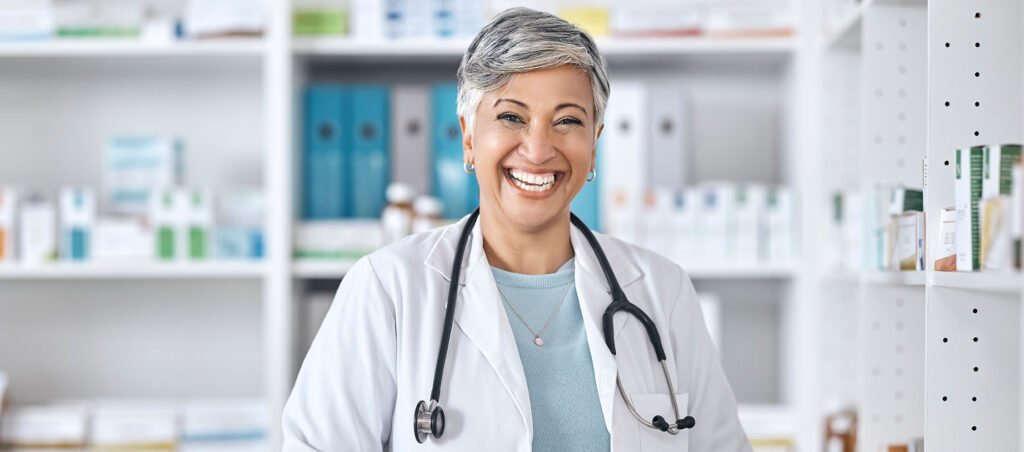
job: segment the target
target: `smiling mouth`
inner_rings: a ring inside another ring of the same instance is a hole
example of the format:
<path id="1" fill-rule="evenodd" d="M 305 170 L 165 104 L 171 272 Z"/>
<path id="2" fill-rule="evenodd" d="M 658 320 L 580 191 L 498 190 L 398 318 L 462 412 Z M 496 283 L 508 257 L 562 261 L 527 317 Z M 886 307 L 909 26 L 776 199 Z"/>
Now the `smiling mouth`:
<path id="1" fill-rule="evenodd" d="M 503 171 L 510 182 L 523 190 L 533 192 L 543 192 L 549 190 L 563 177 L 564 173 L 560 171 L 551 172 L 538 175 L 509 168 Z"/>

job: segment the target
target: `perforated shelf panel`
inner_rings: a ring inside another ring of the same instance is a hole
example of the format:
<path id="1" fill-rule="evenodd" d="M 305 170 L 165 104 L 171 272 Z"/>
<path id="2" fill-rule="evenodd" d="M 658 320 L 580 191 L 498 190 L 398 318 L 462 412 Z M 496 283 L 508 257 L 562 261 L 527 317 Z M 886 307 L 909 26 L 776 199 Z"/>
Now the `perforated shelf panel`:
<path id="1" fill-rule="evenodd" d="M 984 290 L 932 285 L 927 288 L 926 395 L 927 424 L 925 439 L 929 451 L 1019 450 L 1021 438 L 1020 392 L 1021 386 L 1021 292 L 1016 290 Z M 1024 66 L 1024 34 L 1020 25 L 1024 14 L 1020 0 L 932 0 L 929 5 L 929 155 L 927 209 L 932 213 L 954 205 L 955 149 L 976 145 L 1022 142 L 1022 70 Z M 937 237 L 938 215 L 929 215 L 928 237 Z"/>
<path id="2" fill-rule="evenodd" d="M 923 188 L 922 171 L 927 135 L 927 14 L 924 5 L 896 5 L 876 3 L 865 9 L 862 21 L 862 177 L 862 187 L 869 194 L 878 187 L 903 186 L 913 188 Z M 858 443 L 864 444 L 861 450 L 873 451 L 892 443 L 905 443 L 910 438 L 923 436 L 925 425 L 925 288 L 922 275 L 899 275 L 899 283 L 876 277 L 866 278 L 862 293 L 864 356 L 861 417 Z M 923 284 L 907 284 L 919 278 Z"/>

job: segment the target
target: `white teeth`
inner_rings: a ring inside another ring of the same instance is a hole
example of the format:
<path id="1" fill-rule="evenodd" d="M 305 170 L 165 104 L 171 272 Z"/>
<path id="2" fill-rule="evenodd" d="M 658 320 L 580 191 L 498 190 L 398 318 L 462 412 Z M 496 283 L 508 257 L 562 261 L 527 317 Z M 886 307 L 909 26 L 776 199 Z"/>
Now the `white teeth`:
<path id="1" fill-rule="evenodd" d="M 540 185 L 552 185 L 555 180 L 554 174 L 542 175 L 537 175 L 512 169 L 510 173 L 514 178 L 526 183 L 539 186 Z"/>
<path id="2" fill-rule="evenodd" d="M 511 180 L 516 186 L 526 191 L 535 192 L 541 192 L 546 191 L 552 188 L 554 184 L 554 175 L 546 177 L 540 177 L 511 170 L 510 172 Z"/>

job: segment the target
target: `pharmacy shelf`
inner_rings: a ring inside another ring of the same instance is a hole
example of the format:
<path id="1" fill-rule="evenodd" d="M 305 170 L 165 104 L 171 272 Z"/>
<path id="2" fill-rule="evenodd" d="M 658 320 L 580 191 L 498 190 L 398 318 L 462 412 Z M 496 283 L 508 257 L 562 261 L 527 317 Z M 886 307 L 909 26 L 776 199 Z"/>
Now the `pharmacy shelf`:
<path id="1" fill-rule="evenodd" d="M 606 58 L 615 59 L 627 57 L 713 55 L 771 55 L 786 56 L 796 51 L 797 41 L 792 37 L 768 38 L 716 38 L 694 37 L 690 38 L 611 38 L 597 39 L 597 44 Z M 293 51 L 296 55 L 405 61 L 409 58 L 459 60 L 469 45 L 469 40 L 452 39 L 448 40 L 432 39 L 412 41 L 399 40 L 389 41 L 362 41 L 345 38 L 296 38 L 293 42 Z"/>
<path id="2" fill-rule="evenodd" d="M 1024 275 L 1014 272 L 929 272 L 928 278 L 930 286 L 945 288 L 958 289 L 992 293 L 998 293 L 1012 295 L 1020 294 L 1024 283 Z"/>
<path id="3" fill-rule="evenodd" d="M 193 41 L 173 41 L 164 43 L 146 42 L 129 39 L 98 39 L 61 39 L 0 43 L 0 58 L 111 57 L 218 57 L 231 56 L 258 57 L 264 54 L 264 41 L 256 38 L 239 38 Z"/>
<path id="4" fill-rule="evenodd" d="M 894 271 L 867 271 L 861 274 L 861 280 L 870 285 L 889 286 L 920 287 L 926 286 L 926 272 L 922 271 L 904 271 L 900 272 Z"/>
<path id="5" fill-rule="evenodd" d="M 259 279 L 266 275 L 266 265 L 260 262 L 204 262 L 202 263 L 155 263 L 133 264 L 86 264 L 58 263 L 33 266 L 14 264 L 0 265 L 0 280 L 113 280 L 136 279 Z"/>
<path id="6" fill-rule="evenodd" d="M 796 270 L 794 266 L 777 265 L 773 266 L 712 267 L 691 267 L 683 266 L 690 278 L 704 280 L 751 280 L 774 279 L 788 279 L 794 277 Z M 293 277 L 312 279 L 339 279 L 351 268 L 355 261 L 351 259 L 341 260 L 321 260 L 308 259 L 293 261 L 292 268 Z"/>

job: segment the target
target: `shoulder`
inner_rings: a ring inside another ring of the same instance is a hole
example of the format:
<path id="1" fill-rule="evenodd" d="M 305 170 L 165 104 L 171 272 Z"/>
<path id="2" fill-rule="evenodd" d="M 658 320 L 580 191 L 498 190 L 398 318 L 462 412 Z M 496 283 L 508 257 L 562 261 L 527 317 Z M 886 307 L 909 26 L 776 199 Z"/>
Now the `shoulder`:
<path id="1" fill-rule="evenodd" d="M 453 234 L 457 238 L 460 226 L 456 223 L 451 224 L 408 236 L 380 248 L 366 256 L 362 259 L 373 271 L 380 282 L 386 289 L 407 286 L 419 287 L 423 284 L 434 279 L 434 274 L 427 262 L 431 255 L 436 253 L 438 247 L 444 247 Z"/>

